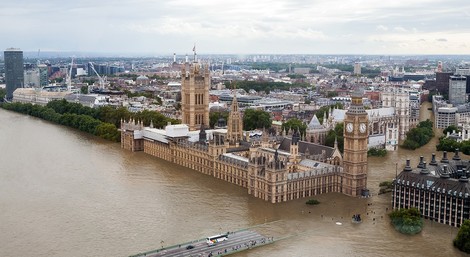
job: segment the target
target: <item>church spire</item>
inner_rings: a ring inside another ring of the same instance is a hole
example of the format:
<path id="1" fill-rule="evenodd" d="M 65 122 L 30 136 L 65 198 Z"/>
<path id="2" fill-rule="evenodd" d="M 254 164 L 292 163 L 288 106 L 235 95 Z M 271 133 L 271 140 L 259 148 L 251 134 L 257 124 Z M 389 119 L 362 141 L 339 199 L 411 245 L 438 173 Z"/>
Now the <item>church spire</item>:
<path id="1" fill-rule="evenodd" d="M 238 145 L 239 143 L 243 138 L 243 125 L 241 115 L 239 110 L 238 105 L 236 94 L 235 83 L 233 83 L 232 86 L 233 96 L 230 115 L 229 115 L 228 119 L 227 130 L 227 137 L 230 144 L 234 145 Z"/>
<path id="2" fill-rule="evenodd" d="M 238 109 L 237 92 L 235 83 L 233 83 L 232 86 L 233 99 L 232 100 L 231 110 L 232 112 L 236 112 L 240 111 Z"/>
<path id="3" fill-rule="evenodd" d="M 207 136 L 205 128 L 204 123 L 202 123 L 200 128 L 199 137 L 199 142 L 203 144 L 206 142 L 207 138 Z"/>
<path id="4" fill-rule="evenodd" d="M 294 132 L 292 136 L 292 143 L 293 145 L 297 145 L 300 140 L 300 134 L 298 128 L 295 128 Z"/>

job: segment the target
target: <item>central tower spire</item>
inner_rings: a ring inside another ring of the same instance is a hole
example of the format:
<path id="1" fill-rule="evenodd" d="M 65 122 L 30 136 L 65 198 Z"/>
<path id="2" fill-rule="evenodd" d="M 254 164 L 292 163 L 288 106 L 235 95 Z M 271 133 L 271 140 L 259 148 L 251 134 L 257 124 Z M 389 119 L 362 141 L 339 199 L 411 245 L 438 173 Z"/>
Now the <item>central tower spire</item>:
<path id="1" fill-rule="evenodd" d="M 235 83 L 233 83 L 232 86 L 233 99 L 232 101 L 230 114 L 228 118 L 227 131 L 227 141 L 228 139 L 230 145 L 238 145 L 239 143 L 243 138 L 243 123 L 239 109 L 237 99 L 237 95 Z"/>
<path id="2" fill-rule="evenodd" d="M 362 98 L 362 93 L 358 89 L 353 93 L 351 105 L 345 115 L 344 122 L 344 140 L 343 173 L 343 177 L 341 189 L 344 194 L 352 196 L 367 196 L 367 172 L 368 168 L 367 163 L 368 135 L 368 115 L 364 108 Z"/>
<path id="3" fill-rule="evenodd" d="M 181 87 L 181 101 L 182 123 L 188 125 L 190 131 L 200 130 L 201 124 L 209 124 L 209 99 L 210 77 L 209 69 L 207 65 L 201 65 L 197 62 L 194 63 L 183 65 L 181 74 L 182 78 Z M 195 54 L 195 45 L 193 50 Z"/>

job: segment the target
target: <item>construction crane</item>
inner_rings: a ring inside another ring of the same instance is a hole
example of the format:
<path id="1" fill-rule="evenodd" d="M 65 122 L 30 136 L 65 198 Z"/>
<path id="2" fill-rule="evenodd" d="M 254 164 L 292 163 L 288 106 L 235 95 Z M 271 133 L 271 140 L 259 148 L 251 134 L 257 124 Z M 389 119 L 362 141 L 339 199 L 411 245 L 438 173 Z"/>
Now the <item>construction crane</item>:
<path id="1" fill-rule="evenodd" d="M 89 62 L 90 67 L 91 67 L 94 72 L 98 77 L 100 86 L 100 90 L 103 90 L 105 87 L 106 82 L 106 78 L 102 78 L 98 73 L 94 67 L 93 63 L 91 62 Z"/>
<path id="2" fill-rule="evenodd" d="M 67 88 L 68 92 L 71 92 L 72 88 L 72 70 L 74 58 L 72 56 L 72 62 L 71 60 L 70 68 L 68 72 L 66 80 Z"/>

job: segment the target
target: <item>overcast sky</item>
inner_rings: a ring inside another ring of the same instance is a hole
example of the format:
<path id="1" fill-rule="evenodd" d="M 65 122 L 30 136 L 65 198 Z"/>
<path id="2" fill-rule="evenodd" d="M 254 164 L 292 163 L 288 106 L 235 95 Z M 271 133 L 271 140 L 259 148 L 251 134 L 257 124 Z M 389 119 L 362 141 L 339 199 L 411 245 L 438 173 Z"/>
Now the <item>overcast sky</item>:
<path id="1" fill-rule="evenodd" d="M 238 0 L 173 0 L 169 1 L 153 0 L 15 0 L 0 0 L 1 11 L 0 20 L 0 48 L 16 47 L 26 51 L 77 51 L 119 53 L 191 54 L 194 42 L 198 53 L 249 54 L 253 53 L 278 54 L 470 54 L 470 0 Z"/>

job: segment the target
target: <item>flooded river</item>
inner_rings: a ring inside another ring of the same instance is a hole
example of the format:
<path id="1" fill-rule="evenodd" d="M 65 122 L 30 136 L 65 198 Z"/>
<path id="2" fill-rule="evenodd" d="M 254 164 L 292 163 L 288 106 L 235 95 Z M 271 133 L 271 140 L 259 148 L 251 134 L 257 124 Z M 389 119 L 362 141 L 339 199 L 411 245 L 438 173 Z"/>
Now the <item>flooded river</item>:
<path id="1" fill-rule="evenodd" d="M 394 230 L 386 215 L 390 208 L 390 194 L 377 196 L 378 184 L 395 176 L 396 162 L 400 170 L 406 158 L 410 158 L 415 166 L 420 155 L 424 155 L 428 158 L 435 149 L 436 139 L 424 147 L 416 151 L 399 150 L 388 154 L 386 158 L 369 158 L 369 188 L 374 196 L 367 199 L 356 199 L 337 194 L 329 194 L 316 197 L 322 204 L 315 206 L 305 206 L 305 199 L 273 205 L 248 195 L 245 189 L 176 165 L 149 156 L 141 152 L 134 153 L 121 149 L 119 144 L 111 143 L 83 133 L 34 118 L 0 109 L 0 238 L 0 256 L 124 256 L 205 237 L 211 235 L 267 223 L 259 227 L 260 232 L 276 238 L 288 237 L 273 244 L 237 254 L 232 256 L 465 256 L 451 246 L 458 229 L 426 221 L 424 230 L 420 234 L 413 236 L 402 235 Z M 350 217 L 355 213 L 361 213 L 365 221 L 361 224 L 351 224 Z M 429 117 L 426 104 L 422 109 Z"/>

